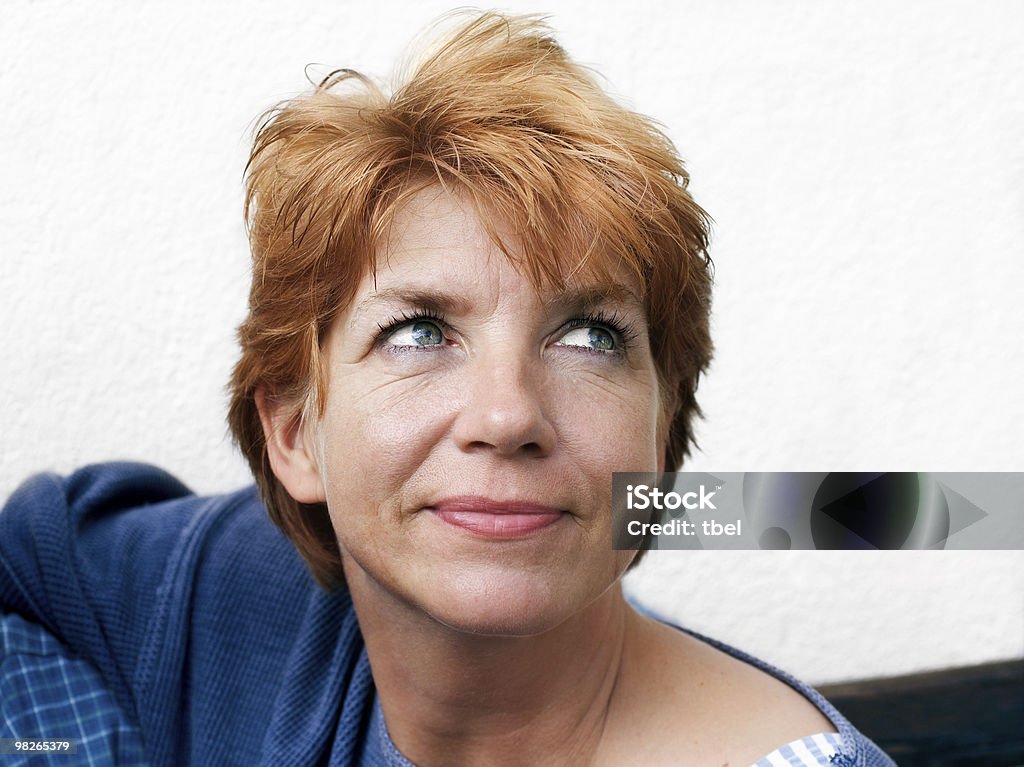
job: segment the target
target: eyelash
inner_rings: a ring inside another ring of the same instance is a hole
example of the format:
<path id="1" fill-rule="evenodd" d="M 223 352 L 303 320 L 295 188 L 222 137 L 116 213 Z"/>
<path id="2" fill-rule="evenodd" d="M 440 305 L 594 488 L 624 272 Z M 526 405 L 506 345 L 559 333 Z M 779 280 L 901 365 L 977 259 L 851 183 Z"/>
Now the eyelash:
<path id="1" fill-rule="evenodd" d="M 612 331 L 620 347 L 611 352 L 591 351 L 598 354 L 610 354 L 623 353 L 631 348 L 637 334 L 635 328 L 617 312 L 600 311 L 571 318 L 562 327 L 559 332 L 563 333 L 576 328 L 597 325 Z M 450 327 L 442 315 L 429 309 L 405 310 L 386 323 L 378 323 L 379 333 L 377 339 L 377 344 L 382 344 L 387 337 L 402 327 L 411 323 L 427 320 L 436 323 L 443 332 Z"/>
<path id="2" fill-rule="evenodd" d="M 386 323 L 378 324 L 381 337 L 387 335 L 397 330 L 404 325 L 417 321 L 426 320 L 432 321 L 443 327 L 448 327 L 447 323 L 444 317 L 430 310 L 420 309 L 410 311 L 404 311 Z"/>
<path id="3" fill-rule="evenodd" d="M 597 354 L 610 354 L 623 353 L 632 348 L 632 344 L 638 335 L 635 328 L 617 312 L 610 313 L 601 310 L 596 312 L 572 318 L 565 324 L 564 329 L 568 330 L 596 325 L 601 326 L 611 331 L 616 338 L 618 348 L 609 353 L 596 350 L 588 350 Z"/>
<path id="4" fill-rule="evenodd" d="M 425 320 L 433 322 L 439 326 L 443 333 L 450 327 L 444 317 L 434 311 L 423 309 L 411 310 L 405 310 L 386 323 L 378 323 L 379 332 L 375 345 L 383 345 L 386 338 L 399 329 L 408 324 Z M 402 347 L 402 350 L 429 351 L 429 348 L 420 348 L 419 347 Z"/>

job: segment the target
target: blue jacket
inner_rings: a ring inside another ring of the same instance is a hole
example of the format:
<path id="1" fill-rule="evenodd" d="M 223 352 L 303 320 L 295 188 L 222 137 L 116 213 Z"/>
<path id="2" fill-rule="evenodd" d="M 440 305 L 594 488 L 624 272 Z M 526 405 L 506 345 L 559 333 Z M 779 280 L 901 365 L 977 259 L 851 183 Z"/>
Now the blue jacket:
<path id="1" fill-rule="evenodd" d="M 215 497 L 197 497 L 171 475 L 149 466 L 122 463 L 90 466 L 66 478 L 43 474 L 20 487 L 0 513 L 0 611 L 42 626 L 73 657 L 86 659 L 142 737 L 146 760 L 153 765 L 369 765 L 393 761 L 390 743 L 374 737 L 370 722 L 379 718 L 370 669 L 353 607 L 346 591 L 328 593 L 316 586 L 294 548 L 270 522 L 254 488 Z M 891 767 L 892 762 L 812 689 L 751 657 L 707 639 L 724 650 L 781 678 L 809 697 L 835 724 L 843 740 L 842 756 L 832 759 L 839 766 Z"/>

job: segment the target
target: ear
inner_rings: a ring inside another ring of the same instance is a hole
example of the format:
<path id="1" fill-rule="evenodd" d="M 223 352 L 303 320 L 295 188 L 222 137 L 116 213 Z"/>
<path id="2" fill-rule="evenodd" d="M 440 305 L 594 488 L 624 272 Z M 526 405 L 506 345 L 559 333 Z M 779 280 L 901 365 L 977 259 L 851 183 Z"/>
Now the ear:
<path id="1" fill-rule="evenodd" d="M 293 498 L 300 503 L 313 503 L 326 502 L 325 494 L 314 452 L 303 427 L 301 416 L 273 399 L 262 387 L 255 392 L 255 402 L 264 432 L 269 460 L 274 474 Z"/>

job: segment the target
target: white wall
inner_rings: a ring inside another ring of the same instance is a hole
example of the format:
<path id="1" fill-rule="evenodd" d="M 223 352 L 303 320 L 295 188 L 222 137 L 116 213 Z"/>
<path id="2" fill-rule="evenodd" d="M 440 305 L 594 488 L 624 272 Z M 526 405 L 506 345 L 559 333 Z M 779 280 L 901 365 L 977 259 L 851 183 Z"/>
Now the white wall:
<path id="1" fill-rule="evenodd" d="M 1024 2 L 643 2 L 591 3 L 505 4 L 512 11 L 549 11 L 569 52 L 600 70 L 623 100 L 664 122 L 690 165 L 695 196 L 715 217 L 717 357 L 701 391 L 706 414 L 693 467 L 714 470 L 1021 470 L 1024 274 Z M 305 87 L 303 68 L 310 61 L 386 75 L 407 40 L 449 6 L 443 2 L 293 2 L 145 3 L 6 0 L 0 22 L 0 196 L 0 371 L 0 497 L 31 472 L 121 457 L 155 462 L 205 493 L 229 489 L 249 481 L 226 436 L 224 384 L 234 357 L 233 332 L 245 307 L 247 255 L 241 212 L 241 177 L 251 122 L 264 108 Z M 1024 556 L 1020 552 L 830 553 L 653 553 L 630 582 L 643 597 L 680 621 L 745 647 L 818 682 L 1024 655 Z"/>

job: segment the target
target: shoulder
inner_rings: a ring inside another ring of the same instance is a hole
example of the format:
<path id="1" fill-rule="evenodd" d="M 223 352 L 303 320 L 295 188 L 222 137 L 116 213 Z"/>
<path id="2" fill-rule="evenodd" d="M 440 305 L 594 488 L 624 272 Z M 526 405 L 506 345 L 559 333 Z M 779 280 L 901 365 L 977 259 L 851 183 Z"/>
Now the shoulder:
<path id="1" fill-rule="evenodd" d="M 830 764 L 826 740 L 819 743 L 812 737 L 832 733 L 835 743 L 862 751 L 862 742 L 846 743 L 855 732 L 834 710 L 810 688 L 742 654 L 649 618 L 637 616 L 641 629 L 636 635 L 642 637 L 629 672 L 633 692 L 630 708 L 625 713 L 626 731 L 645 732 L 642 759 L 646 764 L 727 765 L 737 767 L 774 765 L 780 748 L 788 760 L 778 764 Z M 849 765 L 865 763 L 854 759 Z M 813 747 L 803 746 L 807 738 Z M 806 761 L 792 761 L 801 755 Z M 786 749 L 796 749 L 794 757 Z"/>
<path id="2" fill-rule="evenodd" d="M 217 605 L 228 592 L 235 611 L 247 615 L 258 612 L 263 599 L 269 599 L 276 608 L 282 599 L 303 602 L 313 584 L 292 546 L 270 522 L 254 488 L 212 497 L 199 497 L 171 475 L 155 467 L 134 463 L 110 463 L 88 466 L 64 478 L 50 473 L 32 478 L 13 494 L 0 513 L 0 608 L 39 624 L 76 654 L 92 660 L 121 696 L 139 681 L 137 665 L 147 639 L 165 631 L 164 637 L 180 633 L 210 605 Z"/>
<path id="3" fill-rule="evenodd" d="M 124 578 L 122 564 L 133 557 L 157 567 L 161 539 L 169 540 L 185 514 L 154 514 L 143 510 L 192 496 L 186 487 L 163 471 L 138 464 L 119 463 L 90 466 L 64 477 L 46 473 L 33 477 L 16 490 L 0 512 L 0 605 L 39 621 L 60 638 L 62 632 L 56 616 L 65 606 L 75 613 L 75 604 L 86 598 L 91 584 L 102 584 L 108 591 Z M 136 557 L 140 547 L 153 555 L 149 557 Z M 152 522 L 151 526 L 137 524 L 143 516 Z"/>
<path id="4" fill-rule="evenodd" d="M 170 560 L 199 560 L 214 553 L 229 556 L 234 549 L 258 562 L 288 551 L 289 544 L 269 520 L 254 487 L 218 496 L 197 496 L 176 478 L 155 466 L 124 462 L 90 465 L 66 477 L 50 474 L 36 475 L 16 490 L 0 512 L 0 559 L 8 575 L 33 596 L 39 596 L 35 587 L 52 578 L 80 580 L 82 576 L 102 584 L 105 590 L 118 581 L 136 581 L 165 575 Z"/>
<path id="5" fill-rule="evenodd" d="M 0 605 L 39 621 L 60 638 L 63 633 L 57 619 L 65 607 L 73 611 L 113 601 L 122 603 L 133 594 L 153 595 L 170 575 L 187 579 L 206 553 L 242 546 L 241 539 L 225 540 L 224 526 L 247 521 L 245 547 L 258 559 L 269 551 L 287 550 L 282 538 L 271 526 L 253 489 L 211 498 L 198 497 L 171 475 L 155 467 L 136 463 L 110 463 L 88 466 L 64 478 L 50 473 L 37 476 L 24 483 L 10 498 L 0 513 Z M 143 610 L 144 603 L 131 606 Z"/>

